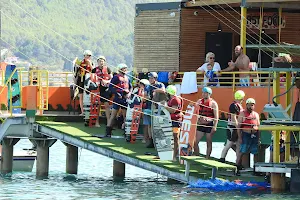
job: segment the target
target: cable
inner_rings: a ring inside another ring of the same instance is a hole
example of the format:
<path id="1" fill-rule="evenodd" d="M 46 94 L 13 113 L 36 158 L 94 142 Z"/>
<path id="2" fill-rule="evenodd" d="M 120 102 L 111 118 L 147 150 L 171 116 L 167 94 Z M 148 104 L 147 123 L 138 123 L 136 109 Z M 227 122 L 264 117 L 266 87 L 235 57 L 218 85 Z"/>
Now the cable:
<path id="1" fill-rule="evenodd" d="M 41 40 L 37 38 L 37 37 L 30 33 L 30 35 L 31 35 L 40 42 L 42 43 L 50 49 L 54 51 L 54 52 L 58 54 L 67 60 L 72 61 L 57 51 Z M 24 30 L 28 32 L 28 31 L 19 24 L 13 20 L 1 11 L 2 13 L 3 14 L 13 22 Z M 209 108 L 211 107 L 207 106 L 203 105 L 204 104 L 199 104 L 198 102 L 194 102 L 190 100 L 189 101 L 195 104 L 197 104 L 203 107 L 205 107 Z M 143 98 L 151 102 L 156 103 L 157 103 L 152 100 L 142 97 Z M 119 89 L 124 89 L 118 86 L 111 83 L 109 83 L 116 87 L 121 88 Z M 80 66 L 79 67 L 87 72 L 89 72 L 89 71 Z M 229 112 L 223 111 L 223 113 L 231 114 Z M 218 120 L 227 122 L 227 120 L 223 120 L 219 119 Z M 222 110 L 219 110 L 219 112 L 222 112 Z M 181 99 L 188 100 L 184 98 L 183 98 Z M 211 109 L 215 109 L 213 108 L 211 108 Z M 185 113 L 185 111 L 182 112 Z M 233 113 L 232 115 L 234 115 Z M 198 116 L 200 116 L 199 114 Z"/>
<path id="2" fill-rule="evenodd" d="M 20 9 L 22 10 L 31 17 L 38 21 L 41 24 L 52 31 L 54 33 L 58 35 L 75 46 L 78 48 L 83 50 L 83 48 L 82 48 L 69 40 L 65 38 L 65 37 L 53 30 L 42 22 L 35 17 L 31 14 L 25 10 L 17 4 L 14 1 L 10 0 L 12 2 Z M 174 95 L 178 97 L 179 97 L 184 100 L 188 101 L 188 102 L 196 104 L 197 102 L 192 101 L 188 99 L 184 98 L 180 96 Z M 136 77 L 129 74 L 126 75 L 130 77 L 131 77 L 136 80 L 140 80 L 139 81 L 141 80 Z M 225 111 L 219 110 L 219 111 L 224 113 L 225 114 L 232 114 L 230 113 Z M 159 88 L 152 85 L 153 88 L 159 89 Z M 204 107 L 208 107 L 210 106 L 201 105 Z M 52 49 L 52 48 L 46 45 L 48 48 Z M 113 66 L 111 66 L 114 68 L 117 68 Z M 66 58 L 65 56 L 62 57 Z M 96 58 L 95 56 L 92 57 Z M 18 23 L 16 22 L 15 22 L 16 24 Z M 11 20 L 13 21 L 12 18 Z M 19 26 L 21 27 L 20 24 Z M 67 60 L 69 60 L 68 58 Z"/>
<path id="3" fill-rule="evenodd" d="M 241 16 L 242 15 L 238 12 L 231 6 L 226 2 L 224 0 L 220 0 L 225 4 L 232 10 Z M 282 48 L 287 52 L 292 55 L 300 55 L 300 54 L 294 53 L 292 53 L 289 51 L 279 43 L 279 45 L 278 46 Z M 217 5 L 233 17 L 238 20 L 237 18 L 221 6 L 219 4 Z M 254 26 L 255 28 L 260 29 L 259 27 L 254 24 L 246 18 L 246 22 L 248 22 Z M 273 39 L 273 38 L 266 34 L 265 35 L 274 42 L 277 43 L 277 41 Z M 258 36 L 260 36 L 254 32 L 254 31 L 249 28 L 248 28 L 251 32 Z M 266 42 L 266 44 L 271 44 L 266 41 L 266 40 L 262 38 L 262 40 Z M 279 24 L 281 20 L 282 19 L 279 19 Z M 216 0 L 212 0 L 215 2 L 216 2 Z M 281 27 L 281 24 L 278 25 Z"/>

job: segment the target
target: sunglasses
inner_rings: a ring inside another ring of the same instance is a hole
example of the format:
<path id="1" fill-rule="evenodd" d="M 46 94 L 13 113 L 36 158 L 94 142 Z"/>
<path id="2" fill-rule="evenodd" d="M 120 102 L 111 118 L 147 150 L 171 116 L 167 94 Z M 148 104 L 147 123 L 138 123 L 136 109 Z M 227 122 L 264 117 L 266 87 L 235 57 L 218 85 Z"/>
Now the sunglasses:
<path id="1" fill-rule="evenodd" d="M 210 57 L 210 59 L 216 59 L 214 57 Z"/>
<path id="2" fill-rule="evenodd" d="M 91 57 L 91 55 L 87 55 L 85 56 Z"/>

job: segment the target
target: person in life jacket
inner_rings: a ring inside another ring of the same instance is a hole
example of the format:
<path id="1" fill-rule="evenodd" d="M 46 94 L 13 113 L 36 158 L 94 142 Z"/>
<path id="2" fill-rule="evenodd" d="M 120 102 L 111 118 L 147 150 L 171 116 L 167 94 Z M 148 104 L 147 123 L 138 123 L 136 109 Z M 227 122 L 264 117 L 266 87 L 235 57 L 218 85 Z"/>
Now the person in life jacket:
<path id="1" fill-rule="evenodd" d="M 79 100 L 81 112 L 80 116 L 81 115 L 83 115 L 83 92 L 85 77 L 86 73 L 88 73 L 92 71 L 92 65 L 93 65 L 91 60 L 92 52 L 89 50 L 85 50 L 83 56 L 84 54 L 84 57 L 80 64 L 77 68 L 76 77 L 77 75 L 76 81 L 77 79 L 76 84 L 78 89 L 79 95 Z"/>
<path id="2" fill-rule="evenodd" d="M 170 113 L 172 122 L 173 132 L 174 142 L 174 146 L 173 161 L 177 161 L 176 160 L 179 150 L 178 151 L 179 144 L 179 135 L 180 131 L 181 123 L 183 119 L 183 115 L 182 111 L 183 107 L 183 100 L 178 96 L 176 96 L 177 89 L 176 88 L 174 85 L 169 85 L 166 89 L 166 93 L 168 94 L 169 98 L 169 100 L 166 107 L 165 107 Z"/>
<path id="3" fill-rule="evenodd" d="M 108 120 L 110 117 L 110 107 L 108 101 L 111 97 L 112 96 L 108 89 L 110 81 L 111 81 L 112 77 L 111 73 L 111 69 L 106 66 L 106 58 L 103 56 L 99 56 L 97 59 L 98 66 L 92 70 L 92 73 L 96 74 L 97 78 L 97 83 L 99 87 L 100 95 L 100 101 L 101 103 L 99 105 L 98 111 L 100 111 L 101 104 L 103 103 L 105 107 L 105 111 L 106 119 Z M 99 122 L 99 118 L 97 118 L 96 127 L 100 127 Z"/>
<path id="4" fill-rule="evenodd" d="M 237 166 L 238 170 L 237 175 L 239 175 L 239 170 L 243 168 L 241 164 L 243 155 L 247 153 L 251 153 L 255 155 L 258 153 L 258 147 L 260 140 L 260 135 L 258 129 L 259 124 L 260 126 L 260 118 L 258 113 L 254 111 L 255 105 L 256 104 L 255 99 L 249 97 L 246 101 L 246 109 L 240 113 L 239 117 L 238 118 L 238 130 L 237 128 L 238 136 L 238 141 L 240 144 L 240 153 L 237 159 Z M 257 159 L 257 156 L 254 156 L 255 160 Z"/>
<path id="5" fill-rule="evenodd" d="M 128 68 L 126 64 L 120 64 L 117 66 L 118 74 L 114 75 L 110 82 L 109 89 L 114 95 L 113 101 L 113 105 L 111 115 L 107 123 L 106 132 L 106 137 L 111 137 L 112 131 L 112 126 L 119 109 L 121 109 L 122 114 L 124 121 L 126 118 L 127 100 L 130 96 L 132 87 L 126 74 L 127 72 L 127 68 Z M 123 126 L 122 126 L 124 129 L 124 123 L 126 122 L 123 122 Z"/>
<path id="6" fill-rule="evenodd" d="M 235 149 L 237 158 L 238 157 L 240 149 L 240 145 L 239 144 L 237 141 L 238 140 L 237 129 L 236 129 L 238 125 L 238 116 L 243 109 L 242 105 L 240 104 L 243 102 L 245 95 L 245 93 L 241 90 L 239 90 L 235 92 L 234 97 L 235 100 L 230 104 L 229 109 L 228 119 L 227 126 L 227 139 L 226 146 L 223 148 L 220 160 L 220 162 L 225 162 L 225 158 L 230 148 L 232 148 L 234 144 L 236 144 L 236 148 Z"/>
<path id="7" fill-rule="evenodd" d="M 197 103 L 199 106 L 199 113 L 197 129 L 196 135 L 196 139 L 194 145 L 194 153 L 197 157 L 198 156 L 200 155 L 199 148 L 199 143 L 205 133 L 206 135 L 206 144 L 207 142 L 206 158 L 209 158 L 211 154 L 212 150 L 212 138 L 215 132 L 216 132 L 219 116 L 219 110 L 217 102 L 211 98 L 212 93 L 212 89 L 208 87 L 204 87 L 202 90 L 202 96 L 203 98 L 198 100 Z"/>
<path id="8" fill-rule="evenodd" d="M 159 100 L 161 99 L 159 97 L 161 93 L 165 95 L 165 85 L 162 83 L 157 81 L 158 75 L 156 72 L 149 72 L 148 75 L 149 80 L 150 84 L 148 87 L 147 91 L 149 96 L 149 99 L 154 101 Z M 152 135 L 151 126 L 151 116 L 149 115 L 144 115 L 143 121 L 144 129 L 145 132 L 148 133 L 149 138 L 146 144 L 146 147 L 149 148 L 154 148 L 154 143 Z M 152 104 L 152 102 L 150 101 L 146 101 L 146 104 L 144 108 L 147 112 L 151 114 Z"/>

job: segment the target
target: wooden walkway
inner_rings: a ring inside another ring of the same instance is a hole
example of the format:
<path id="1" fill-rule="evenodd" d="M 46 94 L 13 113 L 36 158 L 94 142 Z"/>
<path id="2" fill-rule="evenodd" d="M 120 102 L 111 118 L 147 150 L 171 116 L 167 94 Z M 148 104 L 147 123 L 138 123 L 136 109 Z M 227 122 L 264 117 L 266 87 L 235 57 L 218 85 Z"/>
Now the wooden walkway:
<path id="1" fill-rule="evenodd" d="M 105 124 L 100 128 L 93 128 L 85 127 L 83 123 L 65 122 L 41 121 L 36 122 L 38 132 L 42 134 L 62 141 L 63 142 L 103 155 L 121 162 L 135 166 L 167 177 L 178 181 L 186 183 L 189 181 L 195 181 L 199 179 L 209 179 L 211 176 L 212 170 L 200 164 L 195 165 L 191 164 L 189 173 L 189 177 L 185 177 L 185 166 L 178 162 L 168 161 L 160 161 L 159 159 L 155 159 L 156 155 L 155 149 L 147 149 L 141 141 L 137 141 L 135 144 L 127 143 L 123 137 L 123 132 L 120 130 L 113 131 L 113 135 L 119 137 L 115 138 L 102 138 L 96 137 L 104 134 L 105 130 Z M 218 174 L 217 178 L 231 180 L 235 180 L 237 179 L 245 181 L 263 181 L 263 177 L 252 176 L 250 172 L 237 177 L 231 172 L 223 172 Z M 145 155 L 146 151 L 152 154 L 150 155 Z"/>

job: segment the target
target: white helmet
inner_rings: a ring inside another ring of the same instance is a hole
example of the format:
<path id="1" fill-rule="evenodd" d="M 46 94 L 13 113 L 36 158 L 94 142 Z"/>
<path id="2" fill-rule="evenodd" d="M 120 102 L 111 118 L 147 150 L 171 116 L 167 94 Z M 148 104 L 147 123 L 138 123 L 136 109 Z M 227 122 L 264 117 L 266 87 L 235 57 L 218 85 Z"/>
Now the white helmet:
<path id="1" fill-rule="evenodd" d="M 88 55 L 92 56 L 92 52 L 89 50 L 85 50 L 83 54 L 84 56 Z"/>
<path id="2" fill-rule="evenodd" d="M 97 61 L 101 59 L 102 60 L 106 61 L 106 60 L 105 56 L 101 55 L 99 57 L 98 55 Z"/>
<path id="3" fill-rule="evenodd" d="M 251 98 L 249 98 L 246 100 L 246 104 L 256 104 L 256 103 L 255 99 Z"/>
<path id="4" fill-rule="evenodd" d="M 150 85 L 150 84 L 149 80 L 145 79 L 141 79 L 140 82 L 141 83 L 145 85 L 146 86 Z"/>
<path id="5" fill-rule="evenodd" d="M 122 63 L 117 66 L 117 70 L 120 71 L 121 69 L 128 68 L 128 66 L 126 64 Z"/>

